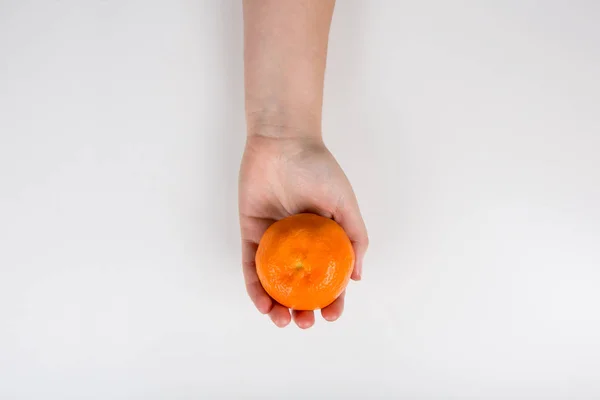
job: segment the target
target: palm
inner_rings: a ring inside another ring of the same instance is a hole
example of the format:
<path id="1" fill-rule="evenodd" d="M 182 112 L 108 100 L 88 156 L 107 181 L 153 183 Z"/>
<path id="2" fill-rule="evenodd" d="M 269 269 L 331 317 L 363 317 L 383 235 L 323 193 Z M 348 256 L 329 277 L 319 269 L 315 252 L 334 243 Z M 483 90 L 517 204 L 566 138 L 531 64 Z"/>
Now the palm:
<path id="1" fill-rule="evenodd" d="M 360 279 L 360 263 L 367 244 L 366 234 L 353 191 L 345 175 L 331 154 L 319 140 L 306 140 L 255 138 L 247 143 L 240 174 L 239 206 L 243 248 L 244 274 L 249 295 L 261 313 L 268 313 L 275 324 L 279 326 L 286 326 L 290 321 L 290 311 L 270 298 L 261 286 L 256 274 L 254 260 L 256 249 L 264 231 L 274 222 L 287 216 L 303 212 L 312 212 L 334 219 L 343 226 L 353 242 L 357 256 L 357 265 L 352 275 L 353 279 Z M 322 310 L 323 318 L 332 321 L 339 317 L 343 309 L 343 294 L 333 303 Z M 292 314 L 299 327 L 306 328 L 312 326 L 315 314 L 311 311 L 293 311 Z"/>

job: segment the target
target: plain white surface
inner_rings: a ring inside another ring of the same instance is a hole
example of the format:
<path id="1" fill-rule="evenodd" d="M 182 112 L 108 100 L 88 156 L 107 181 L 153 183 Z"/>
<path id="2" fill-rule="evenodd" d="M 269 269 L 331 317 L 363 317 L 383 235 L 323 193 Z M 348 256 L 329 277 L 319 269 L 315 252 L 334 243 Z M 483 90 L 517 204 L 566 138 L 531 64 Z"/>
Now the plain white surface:
<path id="1" fill-rule="evenodd" d="M 600 4 L 594 1 L 338 1 L 332 29 L 326 84 L 324 138 L 354 184 L 372 239 L 362 282 L 350 286 L 344 317 L 331 325 L 320 319 L 312 330 L 278 329 L 254 310 L 244 291 L 240 267 L 236 201 L 237 171 L 244 142 L 241 1 L 6 1 L 0 1 L 0 399 L 145 399 L 258 398 L 596 399 L 600 397 Z"/>

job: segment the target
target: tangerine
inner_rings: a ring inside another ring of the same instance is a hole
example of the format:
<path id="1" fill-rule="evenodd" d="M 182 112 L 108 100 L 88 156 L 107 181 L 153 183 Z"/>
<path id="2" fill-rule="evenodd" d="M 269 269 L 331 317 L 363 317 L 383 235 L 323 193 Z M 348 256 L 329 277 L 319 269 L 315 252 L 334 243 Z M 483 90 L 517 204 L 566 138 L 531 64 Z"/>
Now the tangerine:
<path id="1" fill-rule="evenodd" d="M 297 310 L 313 310 L 322 308 L 330 304 L 341 294 L 348 284 L 354 265 L 355 258 L 352 243 L 341 226 L 331 219 L 313 214 L 305 213 L 287 217 L 272 224 L 266 231 L 260 240 L 256 255 L 256 266 L 259 279 L 264 289 L 277 302 L 289 308 Z"/>

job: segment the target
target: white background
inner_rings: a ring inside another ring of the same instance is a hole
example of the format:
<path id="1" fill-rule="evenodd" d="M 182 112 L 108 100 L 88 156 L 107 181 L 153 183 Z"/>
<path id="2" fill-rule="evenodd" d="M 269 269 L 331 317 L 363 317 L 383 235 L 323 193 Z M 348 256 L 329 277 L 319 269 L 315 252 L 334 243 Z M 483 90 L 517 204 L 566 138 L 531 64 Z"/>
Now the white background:
<path id="1" fill-rule="evenodd" d="M 445 399 L 600 399 L 600 1 L 338 1 L 332 28 L 326 86 L 324 130 L 326 141 L 354 184 L 373 243 L 366 259 L 363 282 L 350 284 L 344 317 L 332 324 L 319 320 L 313 329 L 277 328 L 248 301 L 241 276 L 237 216 L 237 172 L 244 141 L 241 1 L 0 1 L 0 399 L 401 398 Z"/>

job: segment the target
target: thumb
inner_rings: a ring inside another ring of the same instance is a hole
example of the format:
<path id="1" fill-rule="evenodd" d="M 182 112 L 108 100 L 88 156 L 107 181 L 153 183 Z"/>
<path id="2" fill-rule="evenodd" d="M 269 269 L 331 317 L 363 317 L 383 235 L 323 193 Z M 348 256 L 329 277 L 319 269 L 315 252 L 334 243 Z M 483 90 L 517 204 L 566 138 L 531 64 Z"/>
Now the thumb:
<path id="1" fill-rule="evenodd" d="M 335 221 L 342 226 L 352 243 L 355 254 L 355 263 L 351 278 L 356 281 L 360 280 L 362 276 L 363 260 L 369 244 L 368 233 L 363 219 L 360 212 L 356 198 L 352 195 L 352 199 L 341 206 L 337 209 L 333 216 Z"/>

